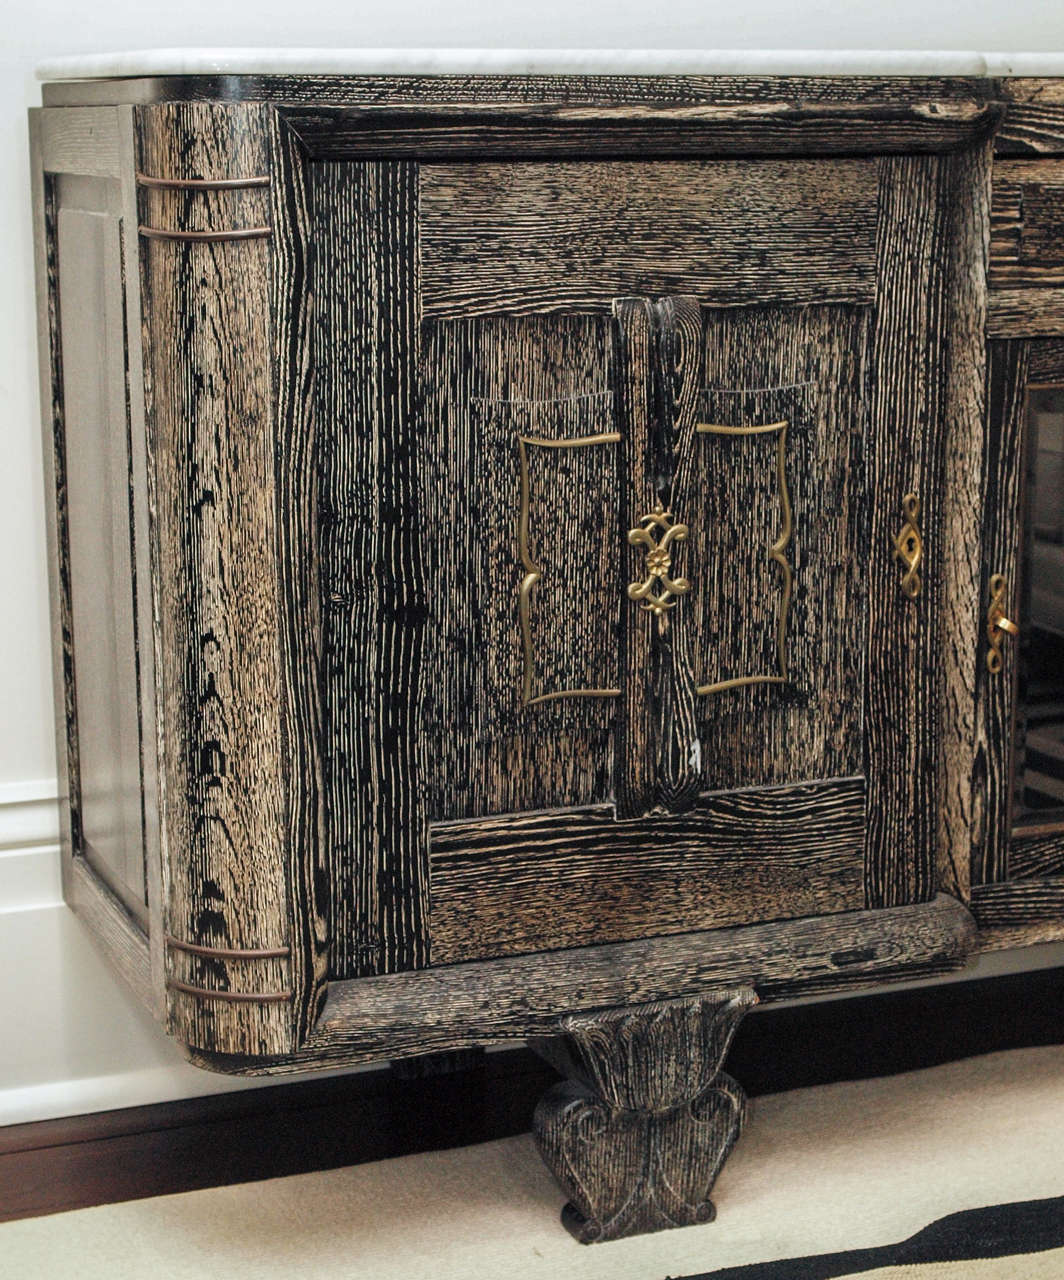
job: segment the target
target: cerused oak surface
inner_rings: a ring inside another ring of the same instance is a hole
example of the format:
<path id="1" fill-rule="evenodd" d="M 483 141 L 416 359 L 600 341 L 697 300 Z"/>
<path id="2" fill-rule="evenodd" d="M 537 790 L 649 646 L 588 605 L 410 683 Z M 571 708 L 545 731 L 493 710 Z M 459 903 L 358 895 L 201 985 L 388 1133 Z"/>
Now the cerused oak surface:
<path id="1" fill-rule="evenodd" d="M 204 1062 L 274 1070 L 528 1033 L 568 1007 L 645 1002 L 743 978 L 754 945 L 776 953 L 761 995 L 957 964 L 971 941 L 968 917 L 934 892 L 969 896 L 992 945 L 1046 935 L 1062 866 L 1054 834 L 1006 837 L 1010 683 L 984 675 L 985 578 L 1011 550 L 1026 381 L 1056 377 L 1051 341 L 1064 332 L 1060 243 L 1064 98 L 1055 82 L 694 77 L 207 77 L 50 86 L 34 127 L 44 397 L 68 895 L 129 979 Z M 671 573 L 691 583 L 660 616 L 645 616 L 625 591 L 646 574 L 646 547 L 626 538 L 659 505 L 688 535 L 670 543 Z M 72 323 L 78 296 L 103 299 L 111 393 L 103 435 Z M 117 514 L 111 587 L 93 596 L 78 521 L 104 502 Z M 892 550 L 908 492 L 921 499 L 921 595 L 905 597 Z M 108 759 L 126 760 L 124 844 L 105 841 L 92 788 Z M 121 649 L 110 676 L 88 640 L 115 608 Z M 110 738 L 87 711 L 107 682 L 125 687 Z M 803 948 L 851 960 L 809 970 Z"/>

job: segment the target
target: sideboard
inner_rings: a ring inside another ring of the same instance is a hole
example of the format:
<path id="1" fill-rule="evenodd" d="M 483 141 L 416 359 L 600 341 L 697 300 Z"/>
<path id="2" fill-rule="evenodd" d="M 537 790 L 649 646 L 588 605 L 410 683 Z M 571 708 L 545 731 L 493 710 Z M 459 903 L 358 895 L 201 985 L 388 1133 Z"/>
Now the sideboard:
<path id="1" fill-rule="evenodd" d="M 977 951 L 1064 938 L 1064 79 L 978 74 L 879 75 L 304 72 L 126 74 L 50 82 L 31 121 L 65 893 L 118 970 L 199 1065 L 227 1072 L 290 1072 L 528 1039 L 567 1076 L 536 1112 L 537 1141 L 572 1200 L 566 1223 L 584 1241 L 712 1218 L 711 1185 L 743 1122 L 743 1092 L 721 1069 L 732 1032 L 751 1004 L 957 970 Z"/>

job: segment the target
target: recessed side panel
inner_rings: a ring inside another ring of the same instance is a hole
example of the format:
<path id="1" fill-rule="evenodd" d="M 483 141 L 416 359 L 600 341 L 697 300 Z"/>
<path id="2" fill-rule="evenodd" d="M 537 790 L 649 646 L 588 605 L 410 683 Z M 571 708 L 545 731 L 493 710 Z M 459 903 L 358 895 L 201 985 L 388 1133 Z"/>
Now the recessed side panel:
<path id="1" fill-rule="evenodd" d="M 140 767 L 138 638 L 136 634 L 124 292 L 124 271 L 118 183 L 100 178 L 68 178 L 56 180 L 60 334 L 67 471 L 66 501 L 74 657 L 73 670 L 80 784 L 74 800 L 80 818 L 80 854 L 143 924 L 146 914 L 145 876 Z"/>

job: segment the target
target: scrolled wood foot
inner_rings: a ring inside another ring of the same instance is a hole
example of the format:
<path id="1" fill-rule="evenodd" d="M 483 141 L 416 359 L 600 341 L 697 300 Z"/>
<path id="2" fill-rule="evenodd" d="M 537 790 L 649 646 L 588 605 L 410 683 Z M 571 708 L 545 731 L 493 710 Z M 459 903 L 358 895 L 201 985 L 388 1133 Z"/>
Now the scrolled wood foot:
<path id="1" fill-rule="evenodd" d="M 709 1193 L 745 1122 L 746 1098 L 738 1084 L 720 1070 L 738 1023 L 758 998 L 749 988 L 715 992 L 703 997 L 655 1003 L 562 1019 L 557 1037 L 532 1040 L 532 1047 L 569 1078 L 550 1089 L 537 1106 L 532 1126 L 540 1155 L 569 1197 L 561 1222 L 583 1244 L 712 1221 L 716 1212 Z"/>

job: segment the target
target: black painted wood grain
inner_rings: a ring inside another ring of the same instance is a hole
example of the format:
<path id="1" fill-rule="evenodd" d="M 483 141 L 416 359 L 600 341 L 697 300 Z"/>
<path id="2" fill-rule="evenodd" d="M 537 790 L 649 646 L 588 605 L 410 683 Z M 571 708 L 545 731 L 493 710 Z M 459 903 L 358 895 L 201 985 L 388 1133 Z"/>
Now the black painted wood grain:
<path id="1" fill-rule="evenodd" d="M 427 630 L 420 730 L 427 742 L 427 810 L 434 820 L 601 802 L 610 799 L 617 697 L 569 696 L 523 704 L 525 661 L 518 597 L 526 569 L 520 556 L 521 492 L 521 439 L 569 442 L 615 434 L 609 321 L 589 316 L 499 317 L 425 323 L 422 336 L 423 434 L 419 442 L 419 506 L 425 541 Z M 620 678 L 619 629 L 623 590 L 616 492 L 624 471 L 617 440 L 570 447 L 526 444 L 529 483 L 528 552 L 542 574 L 529 593 L 533 699 L 574 690 L 617 690 Z"/>
<path id="2" fill-rule="evenodd" d="M 313 181 L 317 347 L 315 401 L 320 443 L 320 507 L 326 839 L 330 873 L 333 975 L 356 976 L 416 967 L 427 962 L 428 841 L 424 800 L 424 767 L 418 717 L 427 611 L 418 480 L 419 393 L 417 371 L 420 304 L 417 277 L 417 169 L 407 162 L 315 166 Z"/>
<path id="3" fill-rule="evenodd" d="M 657 405 L 654 380 L 655 336 L 653 305 L 648 298 L 624 298 L 614 301 L 612 339 L 617 423 L 624 440 L 624 479 L 617 496 L 618 529 L 622 536 L 659 504 L 659 489 L 672 478 L 656 474 Z M 638 817 L 650 810 L 656 796 L 655 719 L 649 679 L 655 654 L 656 630 L 649 615 L 641 616 L 633 602 L 628 601 L 620 643 L 621 697 L 619 706 L 614 761 L 614 801 L 618 818 Z M 642 582 L 645 571 L 645 552 L 640 548 L 626 543 L 622 556 L 624 582 Z"/>
<path id="4" fill-rule="evenodd" d="M 1013 828 L 1009 842 L 1008 872 L 1010 881 L 1064 877 L 1064 824 Z"/>
<path id="5" fill-rule="evenodd" d="M 869 782 L 867 900 L 870 907 L 927 899 L 934 893 L 938 802 L 934 707 L 938 662 L 936 615 L 942 587 L 940 546 L 942 481 L 945 437 L 946 370 L 942 337 L 947 305 L 949 249 L 949 174 L 942 160 L 908 156 L 881 161 L 877 310 L 873 351 L 875 378 L 867 451 L 870 524 L 866 618 L 868 641 L 865 683 L 865 749 Z M 910 492 L 920 500 L 924 555 L 921 595 L 911 600 L 900 588 L 903 570 L 890 551 L 906 519 L 902 502 Z"/>
<path id="6" fill-rule="evenodd" d="M 782 918 L 858 909 L 863 903 L 863 846 L 865 787 L 862 779 L 839 779 L 789 788 L 761 788 L 699 797 L 686 812 L 617 822 L 610 807 L 435 825 L 432 829 L 432 949 L 435 963 L 446 964 L 488 956 L 547 950 Z"/>
<path id="7" fill-rule="evenodd" d="M 856 988 L 873 982 L 946 973 L 963 967 L 977 937 L 971 914 L 953 899 L 941 894 L 929 903 L 691 933 L 438 967 L 331 984 L 329 999 L 317 1027 L 297 1056 L 269 1059 L 195 1053 L 197 1064 L 225 1072 L 265 1074 L 290 1070 L 293 1065 L 323 1067 L 467 1047 L 549 1031 L 560 1008 L 579 1011 L 697 994 L 708 986 L 753 985 L 763 1001 Z"/>
<path id="8" fill-rule="evenodd" d="M 787 664 L 786 681 L 717 689 L 697 697 L 706 790 L 858 775 L 864 767 L 861 745 L 868 533 L 873 498 L 865 488 L 873 313 L 864 307 L 708 309 L 705 322 L 705 377 L 697 421 L 707 425 L 746 427 L 788 423 L 784 448 L 784 478 L 792 519 L 792 535 L 784 553 L 794 573 L 784 633 Z M 693 443 L 688 571 L 694 583 L 689 603 L 696 684 L 701 687 L 758 676 L 780 679 L 779 626 L 785 591 L 784 571 L 769 552 L 786 524 L 778 462 L 779 433 L 737 437 L 699 431 Z"/>
<path id="9" fill-rule="evenodd" d="M 596 1243 L 678 1226 L 712 1221 L 716 1210 L 709 1197 L 717 1176 L 740 1134 L 747 1110 L 742 1088 L 720 1068 L 742 1017 L 758 1002 L 753 990 L 711 991 L 696 999 L 659 1002 L 629 1009 L 566 1017 L 558 1022 L 556 1038 L 533 1040 L 532 1047 L 568 1077 L 540 1100 L 533 1117 L 533 1131 L 540 1155 L 570 1199 L 562 1212 L 562 1223 L 582 1244 Z"/>
<path id="10" fill-rule="evenodd" d="M 1053 80 L 1020 80 L 1000 82 L 968 77 L 705 75 L 569 75 L 540 73 L 524 76 L 490 74 L 406 75 L 203 75 L 132 77 L 123 80 L 53 81 L 41 86 L 46 105 L 86 103 L 214 100 L 363 106 L 395 103 L 424 109 L 427 104 L 518 103 L 598 107 L 631 105 L 637 109 L 655 105 L 678 107 L 721 104 L 787 105 L 797 103 L 846 113 L 852 105 L 860 105 L 866 118 L 879 109 L 914 108 L 928 117 L 956 113 L 961 122 L 971 117 L 971 104 L 991 104 L 1001 96 L 1018 103 L 1052 89 Z"/>
<path id="11" fill-rule="evenodd" d="M 311 178 L 302 148 L 293 134 L 275 116 L 270 118 L 270 218 L 275 256 L 271 282 L 276 389 L 278 573 L 282 606 L 280 652 L 285 675 L 281 749 L 288 780 L 287 846 L 292 928 L 291 966 L 295 1035 L 301 1039 L 313 1027 L 325 998 L 329 959 L 330 923 L 323 787 L 321 669 L 322 621 L 318 519 L 319 451 L 314 404 L 316 364 L 313 274 L 313 212 L 311 208 Z"/>
<path id="12" fill-rule="evenodd" d="M 227 950 L 272 951 L 279 954 L 252 961 L 209 957 L 170 947 L 167 981 L 219 993 L 208 997 L 170 985 L 170 1030 L 192 1045 L 272 1054 L 292 1049 L 287 825 L 289 780 L 282 751 L 283 669 L 278 646 L 282 611 L 277 565 L 277 497 L 275 467 L 274 354 L 270 340 L 272 254 L 270 236 L 245 240 L 184 242 L 152 237 L 142 241 L 141 264 L 145 317 L 145 390 L 156 545 L 156 599 L 164 874 L 164 930 L 179 942 Z M 138 117 L 141 171 L 156 178 L 230 178 L 269 174 L 270 154 L 263 108 L 190 104 L 141 108 Z M 234 192 L 189 193 L 151 187 L 142 195 L 141 224 L 163 230 L 220 231 L 269 223 L 269 191 L 262 187 Z M 233 992 L 253 999 L 228 1000 Z"/>
<path id="13" fill-rule="evenodd" d="M 876 162 L 870 160 L 792 161 L 643 162 L 639 163 L 533 162 L 426 165 L 422 168 L 422 281 L 426 315 L 475 314 L 501 311 L 608 310 L 614 297 L 692 295 L 711 303 L 870 301 L 875 287 Z"/>
<path id="14" fill-rule="evenodd" d="M 652 111 L 643 106 L 620 111 L 554 105 L 493 108 L 463 104 L 408 107 L 398 106 L 314 108 L 306 111 L 286 109 L 311 154 L 320 159 L 405 158 L 421 159 L 589 155 L 632 157 L 649 153 L 694 157 L 710 155 L 851 154 L 874 149 L 879 152 L 939 152 L 957 149 L 991 134 L 1001 117 L 1001 105 L 970 100 L 939 104 L 850 104 L 836 111 L 790 102 L 761 102 L 755 110 L 720 103 Z"/>
<path id="15" fill-rule="evenodd" d="M 984 618 L 989 602 L 989 579 L 997 573 L 1006 577 L 1007 592 L 1003 607 L 1007 617 L 1018 617 L 1023 534 L 1023 499 L 1027 458 L 1027 421 L 1028 343 L 995 341 L 988 344 L 987 395 L 987 449 L 985 467 L 986 501 L 982 537 L 983 560 L 979 594 Z M 1003 881 L 1009 877 L 1009 839 L 1013 816 L 1013 772 L 1016 767 L 1014 729 L 1018 683 L 1017 647 L 1006 640 L 1001 649 L 1002 670 L 992 674 L 986 667 L 986 643 L 984 632 L 976 678 L 979 752 L 972 787 L 982 798 L 982 823 L 973 836 L 971 871 L 973 886 Z"/>

